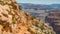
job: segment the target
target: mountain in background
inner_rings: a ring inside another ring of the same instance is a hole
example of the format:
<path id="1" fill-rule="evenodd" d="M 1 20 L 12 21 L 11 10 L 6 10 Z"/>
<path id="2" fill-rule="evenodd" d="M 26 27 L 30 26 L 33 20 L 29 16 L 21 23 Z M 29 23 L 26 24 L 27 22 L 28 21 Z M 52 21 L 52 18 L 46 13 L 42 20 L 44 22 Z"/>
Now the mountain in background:
<path id="1" fill-rule="evenodd" d="M 22 7 L 24 9 L 30 9 L 41 10 L 47 10 L 56 9 L 60 9 L 60 4 L 52 4 L 48 5 L 44 4 L 37 4 L 25 3 L 19 3 Z"/>

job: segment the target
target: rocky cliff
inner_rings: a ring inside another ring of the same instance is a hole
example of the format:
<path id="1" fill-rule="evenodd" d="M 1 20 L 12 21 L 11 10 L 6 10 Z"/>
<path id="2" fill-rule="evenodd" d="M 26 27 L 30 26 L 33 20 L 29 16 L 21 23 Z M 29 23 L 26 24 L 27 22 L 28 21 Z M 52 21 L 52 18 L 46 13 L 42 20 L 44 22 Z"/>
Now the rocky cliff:
<path id="1" fill-rule="evenodd" d="M 43 22 L 43 21 L 32 16 L 28 13 L 24 13 L 23 9 L 22 11 L 20 7 L 19 9 L 19 6 L 16 2 L 15 0 L 0 0 L 0 34 L 55 34 L 55 33 L 52 28 Z"/>
<path id="2" fill-rule="evenodd" d="M 46 15 L 46 19 L 45 19 L 47 23 L 48 23 L 53 27 L 57 34 L 60 34 L 60 9 L 57 9 L 49 11 L 49 13 L 47 17 Z"/>

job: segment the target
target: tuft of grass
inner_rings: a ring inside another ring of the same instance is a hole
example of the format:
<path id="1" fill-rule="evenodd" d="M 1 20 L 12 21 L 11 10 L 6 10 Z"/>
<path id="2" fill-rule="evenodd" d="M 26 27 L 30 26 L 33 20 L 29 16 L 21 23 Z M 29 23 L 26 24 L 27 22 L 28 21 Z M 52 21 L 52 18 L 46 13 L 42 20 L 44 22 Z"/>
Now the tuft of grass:
<path id="1" fill-rule="evenodd" d="M 16 20 L 13 20 L 12 23 L 15 24 L 16 24 Z"/>

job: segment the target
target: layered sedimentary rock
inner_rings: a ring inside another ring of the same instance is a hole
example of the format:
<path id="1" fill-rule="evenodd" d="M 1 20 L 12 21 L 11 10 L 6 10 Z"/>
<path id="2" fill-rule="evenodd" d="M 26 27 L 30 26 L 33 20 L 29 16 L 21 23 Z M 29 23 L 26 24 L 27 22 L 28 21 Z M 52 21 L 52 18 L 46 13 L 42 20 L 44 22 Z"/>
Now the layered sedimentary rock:
<path id="1" fill-rule="evenodd" d="M 60 9 L 54 9 L 56 10 L 51 10 L 48 15 L 47 17 L 46 15 L 46 22 L 48 22 L 54 29 L 57 33 L 58 34 L 60 34 Z"/>
<path id="2" fill-rule="evenodd" d="M 19 6 L 16 2 L 15 0 L 0 0 L 0 34 L 55 34 L 55 33 L 52 28 L 43 22 L 43 21 L 32 16 L 28 13 L 25 13 L 22 9 L 21 11 L 21 7 L 20 9 Z"/>

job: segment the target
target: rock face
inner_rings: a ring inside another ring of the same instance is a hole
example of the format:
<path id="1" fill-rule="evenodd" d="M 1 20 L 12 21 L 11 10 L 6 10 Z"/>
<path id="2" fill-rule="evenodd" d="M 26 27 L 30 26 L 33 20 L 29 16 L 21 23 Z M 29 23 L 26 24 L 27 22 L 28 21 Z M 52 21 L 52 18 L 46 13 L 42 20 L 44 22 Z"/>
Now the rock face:
<path id="1" fill-rule="evenodd" d="M 52 28 L 43 22 L 43 21 L 36 18 L 32 16 L 28 13 L 24 13 L 23 9 L 22 11 L 20 7 L 19 9 L 19 6 L 16 2 L 15 0 L 0 0 L 0 34 L 55 34 L 55 33 Z"/>
<path id="2" fill-rule="evenodd" d="M 46 22 L 51 23 L 49 24 L 53 27 L 57 34 L 60 34 L 60 9 L 54 9 L 56 10 L 51 10 L 46 18 Z"/>

